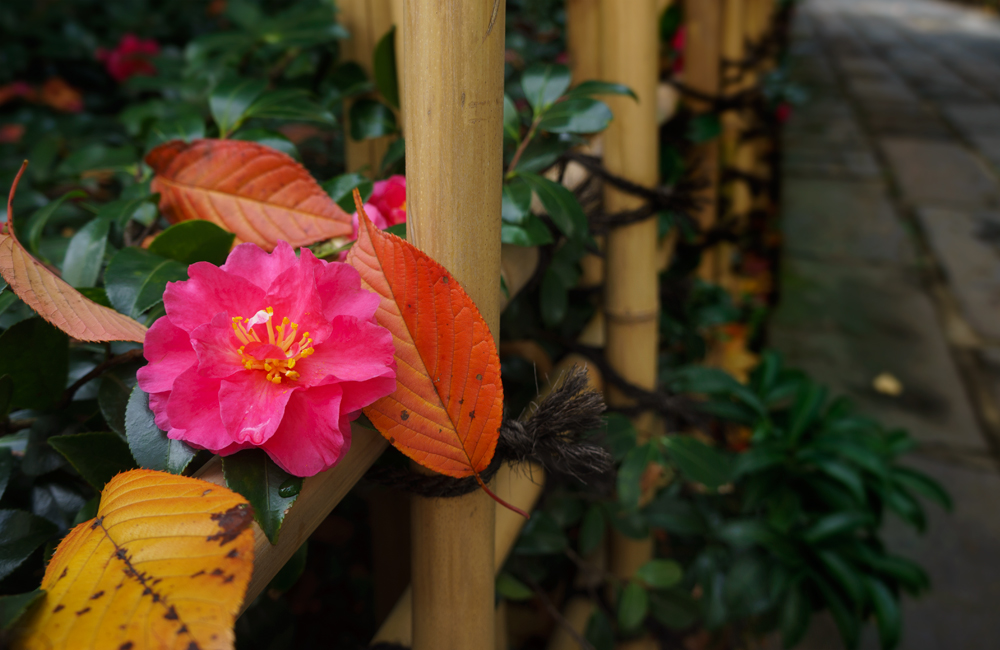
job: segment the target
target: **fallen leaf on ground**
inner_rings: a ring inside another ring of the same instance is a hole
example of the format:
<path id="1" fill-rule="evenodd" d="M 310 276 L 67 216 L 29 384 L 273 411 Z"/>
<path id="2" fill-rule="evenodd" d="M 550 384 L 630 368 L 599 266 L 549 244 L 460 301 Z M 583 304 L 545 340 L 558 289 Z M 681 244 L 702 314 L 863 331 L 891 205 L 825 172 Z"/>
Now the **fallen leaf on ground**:
<path id="1" fill-rule="evenodd" d="M 244 498 L 225 488 L 201 480 L 148 470 L 134 470 L 117 475 L 104 488 L 97 517 L 74 528 L 57 547 L 41 583 L 46 596 L 27 613 L 15 632 L 14 650 L 102 648 L 134 650 L 169 648 L 212 650 L 233 648 L 233 625 L 249 583 L 253 565 L 252 513 Z"/>

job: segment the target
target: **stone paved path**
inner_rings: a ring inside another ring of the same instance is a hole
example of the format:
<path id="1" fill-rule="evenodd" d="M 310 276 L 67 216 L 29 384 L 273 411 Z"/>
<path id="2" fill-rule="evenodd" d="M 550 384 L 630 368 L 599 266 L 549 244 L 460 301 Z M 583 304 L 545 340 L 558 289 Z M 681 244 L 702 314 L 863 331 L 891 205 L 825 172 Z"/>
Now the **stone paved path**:
<path id="1" fill-rule="evenodd" d="M 976 11 L 931 0 L 807 0 L 799 9 L 794 29 L 791 76 L 810 96 L 790 120 L 785 137 L 783 217 L 787 245 L 782 270 L 782 303 L 774 320 L 770 340 L 790 360 L 854 399 L 861 408 L 888 423 L 908 428 L 921 445 L 909 461 L 944 482 L 958 506 L 951 516 L 931 506 L 929 533 L 921 538 L 898 525 L 887 525 L 887 535 L 894 550 L 920 560 L 929 570 L 935 587 L 929 596 L 905 604 L 904 650 L 1000 650 L 1000 409 L 1000 150 L 1000 22 Z M 803 647 L 809 650 L 841 649 L 833 623 L 820 618 Z M 872 379 L 884 371 L 901 380 L 905 393 L 895 399 L 873 390 Z M 869 626 L 862 647 L 877 648 L 876 632 Z"/>

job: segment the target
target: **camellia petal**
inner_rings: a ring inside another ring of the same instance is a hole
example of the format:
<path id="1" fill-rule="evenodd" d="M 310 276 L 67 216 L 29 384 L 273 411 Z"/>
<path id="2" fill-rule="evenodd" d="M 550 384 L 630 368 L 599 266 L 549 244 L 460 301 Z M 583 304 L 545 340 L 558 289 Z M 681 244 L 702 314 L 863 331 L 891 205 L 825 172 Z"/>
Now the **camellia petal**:
<path id="1" fill-rule="evenodd" d="M 225 264 L 220 269 L 226 272 L 243 278 L 255 284 L 266 291 L 270 288 L 275 279 L 287 270 L 297 265 L 298 259 L 292 247 L 286 242 L 279 242 L 273 252 L 269 254 L 258 246 L 251 244 L 240 244 L 232 250 Z"/>
<path id="2" fill-rule="evenodd" d="M 209 321 L 218 313 L 250 317 L 260 309 L 265 297 L 265 291 L 241 277 L 225 272 L 221 269 L 207 262 L 200 262 L 189 266 L 189 281 L 168 283 L 164 295 L 164 304 L 171 322 L 182 329 L 189 331 Z"/>
<path id="3" fill-rule="evenodd" d="M 143 348 L 144 355 L 149 364 L 138 371 L 138 378 L 146 392 L 157 393 L 170 390 L 176 378 L 198 361 L 190 339 L 185 331 L 175 326 L 167 319 L 161 318 L 151 326 L 150 331 L 154 331 L 154 335 Z"/>
<path id="4" fill-rule="evenodd" d="M 350 425 L 341 421 L 341 388 L 337 385 L 330 385 L 297 392 L 292 395 L 286 408 L 286 416 L 273 436 L 262 445 L 264 449 L 278 465 L 290 473 L 302 472 L 311 475 L 332 467 L 350 445 Z"/>
<path id="5" fill-rule="evenodd" d="M 219 396 L 222 419 L 230 438 L 238 443 L 249 443 L 258 446 L 270 438 L 278 427 L 284 415 L 286 405 L 293 391 L 300 389 L 294 382 L 275 383 L 266 379 L 263 373 L 255 371 L 246 371 L 235 375 L 223 381 Z"/>

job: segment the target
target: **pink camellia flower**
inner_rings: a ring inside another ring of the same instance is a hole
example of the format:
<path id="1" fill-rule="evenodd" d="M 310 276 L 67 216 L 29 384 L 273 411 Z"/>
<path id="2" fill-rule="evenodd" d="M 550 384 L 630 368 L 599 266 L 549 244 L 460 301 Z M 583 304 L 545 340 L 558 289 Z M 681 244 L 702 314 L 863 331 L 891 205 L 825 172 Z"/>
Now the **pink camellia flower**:
<path id="1" fill-rule="evenodd" d="M 99 47 L 95 54 L 97 59 L 102 62 L 110 75 L 118 82 L 122 82 L 133 76 L 139 75 L 154 76 L 157 72 L 155 67 L 149 59 L 159 53 L 160 47 L 154 39 L 141 39 L 134 34 L 129 33 L 124 35 L 117 46 L 111 51 Z"/>
<path id="2" fill-rule="evenodd" d="M 359 273 L 350 265 L 320 261 L 307 249 L 301 249 L 299 258 L 288 243 L 280 242 L 270 255 L 251 242 L 237 246 L 221 268 L 203 261 L 189 267 L 189 281 L 168 283 L 164 296 L 166 315 L 149 327 L 143 348 L 148 364 L 138 372 L 139 387 L 146 392 L 157 424 L 169 437 L 225 456 L 250 446 L 262 448 L 282 469 L 296 476 L 311 476 L 335 465 L 350 447 L 350 421 L 366 406 L 395 390 L 394 348 L 390 332 L 373 321 L 380 297 L 361 288 Z"/>
<path id="3" fill-rule="evenodd" d="M 372 194 L 368 202 L 376 207 L 383 216 L 389 226 L 397 225 L 406 221 L 406 184 L 405 177 L 401 175 L 395 175 L 383 181 L 378 181 L 374 183 Z"/>

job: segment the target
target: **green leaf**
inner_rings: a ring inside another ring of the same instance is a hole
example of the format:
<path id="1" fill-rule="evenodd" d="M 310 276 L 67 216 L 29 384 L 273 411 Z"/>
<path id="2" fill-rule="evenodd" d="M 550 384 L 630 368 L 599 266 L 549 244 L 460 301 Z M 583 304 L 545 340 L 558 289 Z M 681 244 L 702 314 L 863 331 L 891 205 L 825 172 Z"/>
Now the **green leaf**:
<path id="1" fill-rule="evenodd" d="M 517 225 L 505 223 L 501 225 L 501 243 L 522 246 L 538 246 L 553 243 L 553 237 L 547 226 L 539 219 L 530 214 L 523 225 Z"/>
<path id="2" fill-rule="evenodd" d="M 799 391 L 792 409 L 791 418 L 791 425 L 788 433 L 789 437 L 793 442 L 798 440 L 805 432 L 818 418 L 827 393 L 826 388 L 814 382 L 809 382 Z"/>
<path id="3" fill-rule="evenodd" d="M 182 441 L 169 439 L 166 434 L 156 426 L 153 413 L 148 406 L 148 395 L 137 386 L 132 392 L 127 406 L 125 423 L 128 445 L 134 458 L 141 467 L 181 475 L 198 452 Z"/>
<path id="4" fill-rule="evenodd" d="M 524 180 L 538 197 L 550 217 L 561 232 L 571 239 L 580 239 L 587 236 L 589 227 L 586 216 L 578 201 L 571 191 L 562 185 L 530 172 L 518 171 L 518 177 Z"/>
<path id="5" fill-rule="evenodd" d="M 528 586 L 507 572 L 501 572 L 496 579 L 495 588 L 497 593 L 508 600 L 515 601 L 527 600 L 532 598 L 536 595 Z"/>
<path id="6" fill-rule="evenodd" d="M 175 260 L 168 259 L 139 248 L 129 247 L 117 252 L 110 261 L 106 269 L 104 278 L 107 295 L 114 308 L 124 314 L 136 318 L 151 307 L 161 301 L 167 282 L 187 280 L 187 266 Z"/>
<path id="7" fill-rule="evenodd" d="M 858 646 L 861 622 L 854 612 L 849 608 L 831 585 L 819 575 L 814 573 L 810 576 L 825 600 L 828 607 L 840 632 L 845 645 L 850 650 L 855 650 Z"/>
<path id="8" fill-rule="evenodd" d="M 81 190 L 73 190 L 39 208 L 31 217 L 26 228 L 26 237 L 21 237 L 22 241 L 26 241 L 30 253 L 36 257 L 40 257 L 39 250 L 42 234 L 49 219 L 64 202 L 70 199 L 87 198 L 87 193 Z"/>
<path id="9" fill-rule="evenodd" d="M 585 633 L 585 639 L 593 646 L 594 650 L 614 650 L 615 644 L 615 637 L 614 630 L 610 621 L 601 609 L 596 607 L 588 621 Z"/>
<path id="10" fill-rule="evenodd" d="M 666 379 L 668 385 L 674 392 L 697 393 L 712 395 L 726 395 L 737 399 L 749 406 L 760 416 L 766 416 L 767 410 L 756 395 L 749 389 L 723 370 L 701 366 L 685 366 L 669 373 Z"/>
<path id="11" fill-rule="evenodd" d="M 636 571 L 635 578 L 642 581 L 651 588 L 664 589 L 675 586 L 683 579 L 684 573 L 682 568 L 676 561 L 665 559 L 654 559 L 647 562 Z"/>
<path id="12" fill-rule="evenodd" d="M 388 147 L 381 163 L 382 173 L 387 174 L 391 172 L 405 157 L 405 139 L 401 136 L 392 141 Z M 405 172 L 405 163 L 399 171 L 400 172 Z"/>
<path id="13" fill-rule="evenodd" d="M 524 71 L 521 78 L 521 85 L 527 100 L 533 109 L 536 116 L 546 109 L 565 93 L 569 86 L 571 81 L 569 68 L 563 65 L 545 64 L 533 64 Z"/>
<path id="14" fill-rule="evenodd" d="M 224 80 L 218 84 L 211 94 L 209 100 L 210 111 L 219 129 L 221 138 L 226 138 L 241 125 L 249 108 L 266 89 L 267 84 L 266 80 L 244 79 L 234 77 Z"/>
<path id="15" fill-rule="evenodd" d="M 181 140 L 185 142 L 205 138 L 205 119 L 199 114 L 187 114 L 173 118 L 161 119 L 154 123 L 150 129 L 149 135 L 145 143 L 148 150 L 165 142 L 173 140 Z"/>
<path id="16" fill-rule="evenodd" d="M 9 575 L 42 544 L 58 532 L 56 525 L 46 519 L 21 510 L 0 510 L 0 580 Z"/>
<path id="17" fill-rule="evenodd" d="M 532 216 L 530 212 L 532 193 L 531 187 L 521 178 L 515 177 L 504 185 L 502 192 L 502 221 L 512 224 L 522 225 Z"/>
<path id="18" fill-rule="evenodd" d="M 565 534 L 553 517 L 545 512 L 537 510 L 531 513 L 531 517 L 520 534 L 513 552 L 519 555 L 542 555 L 560 553 L 569 545 Z"/>
<path id="19" fill-rule="evenodd" d="M 559 275 L 551 266 L 544 272 L 540 294 L 542 319 L 547 327 L 554 327 L 562 323 L 568 307 L 568 288 Z"/>
<path id="20" fill-rule="evenodd" d="M 364 98 L 355 101 L 351 106 L 349 112 L 350 136 L 357 141 L 396 134 L 398 130 L 395 114 L 389 107 L 375 100 Z"/>
<path id="21" fill-rule="evenodd" d="M 641 479 L 647 467 L 655 456 L 655 447 L 649 443 L 636 447 L 629 451 L 622 462 L 618 472 L 617 483 L 618 500 L 623 508 L 632 510 L 637 509 L 641 495 Z"/>
<path id="22" fill-rule="evenodd" d="M 510 96 L 506 94 L 504 96 L 504 111 L 503 115 L 504 135 L 519 143 L 520 139 L 521 121 L 519 112 Z"/>
<path id="23" fill-rule="evenodd" d="M 661 439 L 671 458 L 684 475 L 690 480 L 701 484 L 710 489 L 714 490 L 732 481 L 733 473 L 733 464 L 731 458 L 719 450 L 691 437 L 685 436 L 667 436 Z"/>
<path id="24" fill-rule="evenodd" d="M 646 618 L 649 610 L 649 597 L 645 587 L 633 580 L 628 583 L 622 591 L 618 605 L 618 622 L 623 631 L 627 632 L 636 630 Z"/>
<path id="25" fill-rule="evenodd" d="M 405 240 L 407 236 L 407 230 L 406 223 L 400 223 L 384 229 L 384 232 L 397 236 Z"/>
<path id="26" fill-rule="evenodd" d="M 298 496 L 298 490 L 289 490 L 288 481 L 297 482 L 300 489 L 302 479 L 289 474 L 276 465 L 262 449 L 247 449 L 223 458 L 222 464 L 227 487 L 246 497 L 253 509 L 255 519 L 272 544 L 277 543 L 281 527 L 288 510 L 291 508 Z M 286 493 L 295 492 L 289 496 L 283 496 L 282 492 Z"/>
<path id="27" fill-rule="evenodd" d="M 96 284 L 104 259 L 110 229 L 114 219 L 110 217 L 97 217 L 89 222 L 75 234 L 70 240 L 63 263 L 62 279 L 74 287 L 92 287 Z"/>
<path id="28" fill-rule="evenodd" d="M 763 471 L 784 463 L 788 456 L 784 449 L 771 445 L 766 446 L 755 446 L 740 454 L 737 458 L 733 476 L 738 478 L 748 474 L 752 474 Z"/>
<path id="29" fill-rule="evenodd" d="M 638 98 L 634 91 L 627 86 L 623 84 L 593 80 L 587 80 L 575 86 L 564 95 L 569 98 L 591 97 L 597 95 L 627 95 L 638 101 Z"/>
<path id="30" fill-rule="evenodd" d="M 14 463 L 12 451 L 8 448 L 0 448 L 0 498 L 2 498 L 8 484 L 14 467 Z"/>
<path id="31" fill-rule="evenodd" d="M 684 536 L 701 535 L 707 533 L 707 528 L 704 518 L 692 502 L 673 496 L 667 491 L 663 491 L 645 508 L 644 513 L 650 526 L 663 529 L 671 533 Z"/>
<path id="32" fill-rule="evenodd" d="M 152 195 L 148 194 L 139 197 L 118 199 L 102 206 L 98 212 L 95 218 L 100 219 L 109 218 L 116 225 L 119 231 L 123 231 L 130 220 L 134 219 L 145 225 L 150 225 L 157 215 L 156 202 L 159 195 Z"/>
<path id="33" fill-rule="evenodd" d="M 373 190 L 373 183 L 367 176 L 357 173 L 348 173 L 333 178 L 323 183 L 322 187 L 335 202 L 343 209 L 350 214 L 356 210 L 353 198 L 353 189 L 357 188 L 361 194 L 362 202 L 367 201 Z"/>
<path id="34" fill-rule="evenodd" d="M 44 597 L 46 592 L 41 589 L 36 589 L 30 592 L 13 595 L 0 596 L 0 630 L 8 630 L 37 602 Z"/>
<path id="35" fill-rule="evenodd" d="M 273 590 L 279 593 L 283 593 L 289 590 L 296 584 L 303 573 L 306 567 L 308 548 L 308 539 L 306 542 L 302 543 L 292 556 L 282 567 L 268 585 L 267 590 L 269 593 Z"/>
<path id="36" fill-rule="evenodd" d="M 583 519 L 581 526 L 578 540 L 579 550 L 582 555 L 588 555 L 596 550 L 600 545 L 604 537 L 606 526 L 603 510 L 600 505 L 592 505 L 587 511 Z"/>
<path id="37" fill-rule="evenodd" d="M 950 495 L 939 483 L 923 473 L 908 467 L 897 466 L 892 469 L 892 478 L 897 484 L 937 503 L 950 512 L 953 508 L 953 502 Z"/>
<path id="38" fill-rule="evenodd" d="M 610 449 L 614 462 L 620 462 L 631 449 L 636 446 L 638 434 L 632 422 L 625 416 L 619 413 L 609 413 L 604 416 L 605 424 L 605 441 Z"/>
<path id="39" fill-rule="evenodd" d="M 866 503 L 865 487 L 860 475 L 854 468 L 840 461 L 825 457 L 810 458 L 818 469 L 847 488 L 851 496 L 860 504 Z"/>
<path id="40" fill-rule="evenodd" d="M 799 583 L 795 583 L 788 591 L 781 608 L 780 621 L 783 648 L 787 650 L 797 646 L 807 632 L 812 613 L 812 608 L 807 596 Z"/>
<path id="41" fill-rule="evenodd" d="M 923 532 L 926 527 L 926 516 L 919 502 L 903 488 L 897 485 L 891 485 L 885 490 L 881 491 L 886 506 L 918 531 Z"/>
<path id="42" fill-rule="evenodd" d="M 858 528 L 871 525 L 872 521 L 871 514 L 864 512 L 836 512 L 820 518 L 805 531 L 802 536 L 805 541 L 811 544 L 816 544 L 836 536 L 851 532 Z"/>
<path id="43" fill-rule="evenodd" d="M 314 100 L 308 91 L 301 89 L 282 89 L 267 92 L 260 96 L 247 108 L 242 116 L 241 122 L 252 118 L 286 120 L 300 122 L 314 122 L 329 125 L 336 125 L 336 119 L 334 115 Z"/>
<path id="44" fill-rule="evenodd" d="M 862 609 L 866 601 L 866 592 L 861 576 L 855 567 L 838 552 L 828 549 L 817 551 L 817 556 L 826 572 L 835 582 L 841 586 L 852 602 L 855 609 Z"/>
<path id="45" fill-rule="evenodd" d="M 164 258 L 177 261 L 186 266 L 203 261 L 219 266 L 225 263 L 233 243 L 235 235 L 208 221 L 194 219 L 178 223 L 169 227 L 156 237 L 149 246 L 148 251 Z"/>
<path id="46" fill-rule="evenodd" d="M 86 481 L 100 492 L 115 475 L 138 467 L 130 452 L 128 445 L 119 435 L 111 432 L 89 432 L 85 433 L 53 436 L 48 439 L 48 443 L 68 460 Z"/>
<path id="47" fill-rule="evenodd" d="M 102 414 L 110 429 L 123 438 L 126 434 L 125 427 L 125 421 L 127 406 L 131 393 L 136 384 L 136 374 L 139 364 L 127 364 L 104 374 L 101 378 L 98 390 L 98 403 Z"/>
<path id="48" fill-rule="evenodd" d="M 714 113 L 709 113 L 696 116 L 691 120 L 688 132 L 688 138 L 695 144 L 707 142 L 716 138 L 722 133 L 721 122 L 718 115 Z"/>
<path id="49" fill-rule="evenodd" d="M 572 133 L 587 134 L 596 133 L 604 130 L 613 118 L 611 110 L 605 103 L 598 100 L 587 98 L 577 98 L 558 102 L 546 111 L 538 125 L 538 130 L 556 133 Z"/>
<path id="50" fill-rule="evenodd" d="M 668 628 L 675 630 L 682 630 L 692 627 L 700 618 L 700 610 L 697 602 L 688 594 L 679 588 L 662 592 L 653 592 L 649 594 L 650 604 L 650 612 L 655 619 Z"/>
<path id="51" fill-rule="evenodd" d="M 902 636 L 902 623 L 898 597 L 881 581 L 876 578 L 865 576 L 869 598 L 873 606 L 878 626 L 882 650 L 892 650 L 898 646 Z"/>
<path id="52" fill-rule="evenodd" d="M 241 129 L 231 136 L 232 140 L 256 142 L 258 144 L 268 147 L 285 154 L 297 160 L 301 160 L 301 155 L 296 145 L 284 135 L 276 131 L 262 128 L 253 128 L 251 129 Z"/>
<path id="53" fill-rule="evenodd" d="M 0 335 L 0 376 L 9 374 L 14 381 L 12 398 L 9 403 L 14 408 L 46 409 L 56 404 L 61 397 L 66 386 L 68 367 L 68 336 L 40 318 L 31 318 L 15 323 Z"/>
<path id="54" fill-rule="evenodd" d="M 373 60 L 373 74 L 376 85 L 383 98 L 393 107 L 399 109 L 400 105 L 398 89 L 398 79 L 396 66 L 395 45 L 396 29 L 394 25 L 378 42 L 374 51 Z"/>

